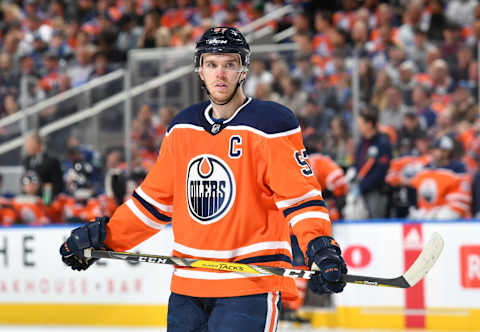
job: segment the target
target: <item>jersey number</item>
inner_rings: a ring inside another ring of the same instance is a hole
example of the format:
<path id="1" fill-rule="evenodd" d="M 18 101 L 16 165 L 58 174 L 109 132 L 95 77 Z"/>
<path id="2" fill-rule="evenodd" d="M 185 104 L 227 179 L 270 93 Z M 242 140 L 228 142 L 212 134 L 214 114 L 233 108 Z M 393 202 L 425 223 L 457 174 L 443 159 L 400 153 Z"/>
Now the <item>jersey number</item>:
<path id="1" fill-rule="evenodd" d="M 295 159 L 298 165 L 301 166 L 301 171 L 304 176 L 310 176 L 314 173 L 313 172 L 311 167 L 307 161 L 308 155 L 305 149 L 300 150 L 302 151 L 295 151 L 294 154 Z"/>

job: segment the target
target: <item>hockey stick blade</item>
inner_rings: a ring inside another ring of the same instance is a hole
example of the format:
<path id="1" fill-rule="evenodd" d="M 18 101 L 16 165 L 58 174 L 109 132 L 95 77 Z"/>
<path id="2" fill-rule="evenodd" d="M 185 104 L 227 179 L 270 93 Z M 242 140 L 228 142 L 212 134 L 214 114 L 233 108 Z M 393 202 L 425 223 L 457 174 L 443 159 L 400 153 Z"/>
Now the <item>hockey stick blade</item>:
<path id="1" fill-rule="evenodd" d="M 314 271 L 284 268 L 280 267 L 264 266 L 229 262 L 223 262 L 197 259 L 134 253 L 99 250 L 89 248 L 84 250 L 84 256 L 88 258 L 102 258 L 124 260 L 135 262 L 142 262 L 171 265 L 195 268 L 201 268 L 240 273 L 247 274 L 256 274 L 275 275 L 298 278 L 310 279 L 313 274 L 318 273 Z M 343 279 L 349 283 L 376 286 L 383 286 L 401 288 L 407 288 L 412 286 L 422 279 L 434 264 L 438 258 L 443 248 L 444 243 L 442 238 L 438 233 L 434 233 L 417 259 L 407 272 L 403 275 L 399 277 L 390 279 L 346 274 Z"/>
<path id="2" fill-rule="evenodd" d="M 423 279 L 438 259 L 444 247 L 444 241 L 440 234 L 435 232 L 432 235 L 430 239 L 424 247 L 422 251 L 410 268 L 401 276 L 389 279 L 373 277 L 350 275 L 345 275 L 345 281 L 351 283 L 362 284 L 366 285 L 404 288 L 408 288 L 413 286 Z"/>

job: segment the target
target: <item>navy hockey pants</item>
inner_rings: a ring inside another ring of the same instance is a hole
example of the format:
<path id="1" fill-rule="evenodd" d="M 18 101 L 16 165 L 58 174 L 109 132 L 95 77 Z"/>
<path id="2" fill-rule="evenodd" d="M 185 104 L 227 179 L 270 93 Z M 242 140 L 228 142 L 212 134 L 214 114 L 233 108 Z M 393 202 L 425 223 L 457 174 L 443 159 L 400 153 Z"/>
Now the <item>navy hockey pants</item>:
<path id="1" fill-rule="evenodd" d="M 221 298 L 200 298 L 171 293 L 169 300 L 167 320 L 167 332 L 272 332 L 276 331 L 279 310 L 281 301 L 279 292 L 244 296 Z"/>

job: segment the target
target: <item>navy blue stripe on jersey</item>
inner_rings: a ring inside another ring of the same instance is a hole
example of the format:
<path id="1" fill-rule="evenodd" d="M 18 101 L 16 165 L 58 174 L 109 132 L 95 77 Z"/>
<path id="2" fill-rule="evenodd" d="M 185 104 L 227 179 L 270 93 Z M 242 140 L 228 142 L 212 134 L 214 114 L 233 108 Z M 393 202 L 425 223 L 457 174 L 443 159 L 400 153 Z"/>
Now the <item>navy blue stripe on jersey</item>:
<path id="1" fill-rule="evenodd" d="M 315 206 L 318 206 L 327 208 L 327 206 L 324 200 L 312 200 L 305 202 L 297 206 L 285 209 L 283 212 L 284 216 L 286 217 L 290 214 L 304 208 Z"/>
<path id="2" fill-rule="evenodd" d="M 165 222 L 170 222 L 172 218 L 159 212 L 153 205 L 149 203 L 134 191 L 132 196 L 147 210 L 155 217 L 159 220 Z"/>
<path id="3" fill-rule="evenodd" d="M 265 263 L 270 262 L 283 261 L 291 264 L 292 262 L 290 258 L 286 255 L 281 254 L 277 254 L 275 255 L 268 255 L 252 257 L 247 258 L 237 261 L 234 262 L 236 263 L 249 264 L 256 263 Z"/>
<path id="4" fill-rule="evenodd" d="M 291 110 L 284 106 L 275 102 L 258 100 L 259 99 L 253 99 L 250 103 L 243 108 L 241 112 L 238 113 L 236 117 L 229 122 L 228 125 L 245 125 L 259 130 L 266 134 L 275 134 L 293 130 L 299 127 L 299 123 Z"/>
<path id="5" fill-rule="evenodd" d="M 274 134 L 287 132 L 299 128 L 299 123 L 291 110 L 280 104 L 270 101 L 264 101 L 256 99 L 252 99 L 249 103 L 244 106 L 233 118 L 227 120 L 222 124 L 222 128 L 230 126 L 244 126 L 256 129 L 266 134 Z M 176 125 L 187 124 L 199 127 L 203 127 L 207 132 L 211 132 L 212 125 L 208 122 L 204 115 L 205 109 L 209 106 L 210 102 L 206 101 L 191 106 L 179 112 L 171 122 L 167 131 L 168 135 Z"/>

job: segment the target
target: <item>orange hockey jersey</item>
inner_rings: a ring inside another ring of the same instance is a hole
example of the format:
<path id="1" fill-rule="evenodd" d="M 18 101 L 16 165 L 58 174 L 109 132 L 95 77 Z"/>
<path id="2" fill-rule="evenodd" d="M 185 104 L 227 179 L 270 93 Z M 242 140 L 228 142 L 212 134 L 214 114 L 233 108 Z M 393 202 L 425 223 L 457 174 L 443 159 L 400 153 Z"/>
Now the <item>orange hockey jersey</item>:
<path id="1" fill-rule="evenodd" d="M 40 197 L 32 195 L 26 195 L 22 194 L 13 198 L 11 202 L 16 212 L 18 220 L 20 224 L 33 225 L 44 225 L 50 223 L 50 220 L 47 213 L 47 208 Z"/>
<path id="2" fill-rule="evenodd" d="M 299 125 L 292 112 L 279 104 L 249 98 L 230 118 L 220 123 L 213 120 L 210 115 L 211 106 L 209 101 L 194 105 L 179 113 L 172 122 L 163 141 L 158 159 L 141 185 L 136 189 L 131 198 L 117 209 L 107 225 L 106 245 L 115 250 L 128 250 L 155 234 L 171 221 L 174 234 L 173 253 L 175 256 L 291 267 L 291 247 L 289 237 L 289 224 L 297 236 L 301 248 L 305 252 L 309 241 L 319 236 L 332 234 L 327 208 L 321 196 L 321 189 L 308 162 Z M 171 290 L 176 293 L 199 297 L 225 297 L 281 291 L 286 298 L 296 297 L 295 284 L 291 278 L 183 268 L 175 268 L 172 278 Z"/>
<path id="3" fill-rule="evenodd" d="M 333 195 L 337 197 L 345 195 L 348 191 L 348 185 L 343 169 L 339 166 L 328 156 L 317 153 L 309 155 L 309 160 L 316 177 L 322 189 L 326 189 L 333 193 Z"/>
<path id="4" fill-rule="evenodd" d="M 78 218 L 86 221 L 95 219 L 95 217 L 108 216 L 112 215 L 117 205 L 113 198 L 103 194 L 95 197 L 90 198 L 84 202 L 75 201 L 75 198 L 64 194 L 60 194 L 56 198 L 54 202 L 50 205 L 48 211 L 52 222 L 64 222 L 71 218 Z"/>
<path id="5" fill-rule="evenodd" d="M 417 203 L 418 207 L 427 211 L 444 207 L 447 207 L 458 214 L 459 218 L 466 218 L 470 217 L 471 199 L 471 183 L 470 176 L 466 174 L 459 174 L 447 169 L 424 169 L 411 179 L 410 184 L 417 190 Z"/>
<path id="6" fill-rule="evenodd" d="M 431 162 L 431 156 L 427 155 L 422 156 L 408 156 L 400 157 L 392 159 L 386 178 L 386 182 L 393 187 L 409 185 L 410 180 L 419 172 L 424 169 L 427 164 Z"/>
<path id="7" fill-rule="evenodd" d="M 11 200 L 0 196 L 0 225 L 5 226 L 10 226 L 14 224 L 16 222 L 17 218 L 17 214 L 12 204 L 11 205 Z"/>

